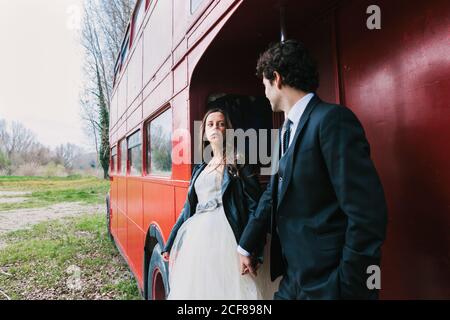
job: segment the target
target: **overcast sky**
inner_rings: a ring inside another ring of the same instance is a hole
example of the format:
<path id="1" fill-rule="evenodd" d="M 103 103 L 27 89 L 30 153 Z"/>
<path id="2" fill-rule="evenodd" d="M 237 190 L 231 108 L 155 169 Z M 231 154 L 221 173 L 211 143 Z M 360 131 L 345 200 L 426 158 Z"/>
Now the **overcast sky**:
<path id="1" fill-rule="evenodd" d="M 82 0 L 0 0 L 0 118 L 5 119 L 10 122 L 14 120 L 21 122 L 35 133 L 39 141 L 45 145 L 52 147 L 62 143 L 71 142 L 88 149 L 89 142 L 82 130 L 79 102 L 79 95 L 82 79 L 81 69 L 82 59 L 82 50 L 78 40 L 78 31 Z"/>

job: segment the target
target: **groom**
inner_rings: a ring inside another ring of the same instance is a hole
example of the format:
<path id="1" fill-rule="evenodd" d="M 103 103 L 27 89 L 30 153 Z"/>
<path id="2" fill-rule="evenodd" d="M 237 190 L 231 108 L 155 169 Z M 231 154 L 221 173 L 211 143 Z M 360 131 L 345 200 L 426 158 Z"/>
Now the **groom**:
<path id="1" fill-rule="evenodd" d="M 270 266 L 272 281 L 282 274 L 279 290 L 275 294 L 274 299 L 378 299 L 378 290 L 369 288 L 366 281 L 373 274 L 367 271 L 369 266 L 380 266 L 380 249 L 384 240 L 387 221 L 387 210 L 382 186 L 370 156 L 369 146 L 363 128 L 354 114 L 346 107 L 324 102 L 314 93 L 318 87 L 318 71 L 306 48 L 298 41 L 290 40 L 274 45 L 261 55 L 257 67 L 257 73 L 263 80 L 265 92 L 274 112 L 283 112 L 286 119 L 281 131 L 280 154 L 277 173 L 271 176 L 267 189 L 262 196 L 255 214 L 251 216 L 241 238 L 238 249 L 240 256 L 242 273 L 256 274 L 255 257 L 258 248 L 265 242 L 267 232 L 272 233 Z"/>

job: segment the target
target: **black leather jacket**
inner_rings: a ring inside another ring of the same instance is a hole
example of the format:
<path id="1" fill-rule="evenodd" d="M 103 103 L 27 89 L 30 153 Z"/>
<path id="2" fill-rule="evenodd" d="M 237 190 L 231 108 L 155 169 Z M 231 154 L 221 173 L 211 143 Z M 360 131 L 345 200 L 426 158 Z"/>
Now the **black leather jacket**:
<path id="1" fill-rule="evenodd" d="M 261 188 L 257 177 L 253 170 L 253 166 L 245 165 L 239 171 L 239 176 L 234 176 L 225 168 L 222 184 L 222 202 L 227 219 L 233 231 L 237 244 L 238 244 L 244 229 L 249 219 L 249 216 L 253 214 L 257 207 L 259 199 L 261 195 Z M 199 175 L 207 164 L 204 162 L 194 167 L 188 190 L 187 198 L 181 213 L 178 218 L 176 223 L 173 228 L 162 252 L 170 252 L 178 231 L 182 224 L 189 218 L 195 214 L 198 201 L 194 186 L 196 180 Z M 262 255 L 264 246 L 263 243 L 257 255 L 259 260 L 262 261 Z"/>

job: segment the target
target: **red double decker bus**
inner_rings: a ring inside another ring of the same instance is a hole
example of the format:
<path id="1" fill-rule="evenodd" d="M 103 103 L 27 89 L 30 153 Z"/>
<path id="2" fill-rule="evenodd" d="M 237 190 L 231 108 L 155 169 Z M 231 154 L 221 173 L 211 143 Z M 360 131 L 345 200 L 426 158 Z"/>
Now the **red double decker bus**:
<path id="1" fill-rule="evenodd" d="M 272 42 L 280 40 L 280 34 L 303 41 L 318 61 L 321 83 L 318 94 L 323 100 L 343 104 L 351 108 L 361 120 L 372 148 L 372 156 L 384 186 L 389 210 L 389 220 L 387 240 L 383 248 L 381 298 L 450 298 L 449 252 L 450 152 L 449 140 L 450 134 L 448 28 L 450 5 L 449 1 L 331 0 L 302 1 L 260 0 L 139 0 L 136 5 L 115 67 L 114 90 L 110 105 L 111 185 L 108 207 L 108 226 L 114 240 L 136 278 L 144 298 L 164 299 L 168 292 L 168 266 L 161 258 L 160 252 L 185 202 L 193 161 L 194 121 L 201 120 L 208 102 L 218 98 L 227 99 L 235 126 L 239 128 L 278 128 L 284 119 L 272 113 L 261 83 L 254 75 L 257 56 Z M 368 28 L 368 20 L 372 17 L 368 8 L 375 4 L 380 10 L 380 28 Z M 189 161 L 174 163 L 172 156 L 173 148 L 182 149 L 181 156 Z"/>

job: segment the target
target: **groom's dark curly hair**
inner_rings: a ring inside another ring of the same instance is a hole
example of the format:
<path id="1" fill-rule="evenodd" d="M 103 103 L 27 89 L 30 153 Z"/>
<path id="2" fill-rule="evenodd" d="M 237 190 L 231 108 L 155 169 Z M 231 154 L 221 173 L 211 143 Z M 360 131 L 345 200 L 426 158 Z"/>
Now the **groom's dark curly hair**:
<path id="1" fill-rule="evenodd" d="M 316 63 L 309 53 L 306 47 L 301 42 L 294 40 L 286 40 L 286 41 L 273 44 L 260 56 L 257 65 L 257 71 L 256 75 L 260 78 L 264 77 L 272 82 L 275 78 L 274 72 L 277 71 L 282 77 L 283 84 L 299 89 L 305 92 L 315 92 L 319 86 L 319 77 Z"/>

